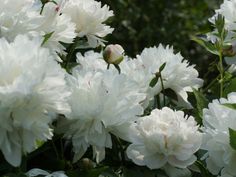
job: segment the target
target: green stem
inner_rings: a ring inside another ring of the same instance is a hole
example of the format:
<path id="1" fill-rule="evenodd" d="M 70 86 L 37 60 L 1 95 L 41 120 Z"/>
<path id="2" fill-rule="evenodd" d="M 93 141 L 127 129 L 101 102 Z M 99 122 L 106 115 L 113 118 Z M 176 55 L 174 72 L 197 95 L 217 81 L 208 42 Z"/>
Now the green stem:
<path id="1" fill-rule="evenodd" d="M 125 151 L 121 142 L 119 138 L 117 137 L 116 137 L 118 144 L 121 155 L 121 160 L 123 166 L 125 163 Z"/>
<path id="2" fill-rule="evenodd" d="M 60 159 L 60 157 L 54 142 L 55 141 L 51 140 L 52 146 L 55 152 L 57 159 Z"/>
<path id="3" fill-rule="evenodd" d="M 220 77 L 220 75 L 219 75 L 214 79 L 212 80 L 208 86 L 205 87 L 207 88 L 204 88 L 203 92 L 207 92 L 208 90 L 209 89 L 216 84 L 217 84 L 218 81 Z"/>
<path id="4" fill-rule="evenodd" d="M 160 73 L 161 87 L 162 87 L 163 97 L 164 107 L 166 105 L 165 94 L 165 90 L 163 80 L 161 73 L 160 71 Z"/>
<path id="5" fill-rule="evenodd" d="M 157 108 L 160 109 L 160 99 L 158 95 L 155 95 L 154 98 L 154 108 L 153 109 Z"/>
<path id="6" fill-rule="evenodd" d="M 71 44 L 69 52 L 67 56 L 67 59 L 65 63 L 64 67 L 67 71 L 69 69 L 68 66 L 68 65 L 72 59 L 73 55 L 74 52 L 77 45 L 78 38 L 75 38 L 74 42 L 72 43 L 74 44 Z"/>
<path id="7" fill-rule="evenodd" d="M 64 148 L 62 138 L 60 138 L 60 143 L 61 153 L 61 157 L 64 161 Z"/>
<path id="8" fill-rule="evenodd" d="M 219 65 L 220 79 L 220 97 L 223 97 L 223 93 L 224 79 L 224 74 L 223 59 L 222 52 L 220 52 L 219 57 L 220 62 L 219 60 Z"/>

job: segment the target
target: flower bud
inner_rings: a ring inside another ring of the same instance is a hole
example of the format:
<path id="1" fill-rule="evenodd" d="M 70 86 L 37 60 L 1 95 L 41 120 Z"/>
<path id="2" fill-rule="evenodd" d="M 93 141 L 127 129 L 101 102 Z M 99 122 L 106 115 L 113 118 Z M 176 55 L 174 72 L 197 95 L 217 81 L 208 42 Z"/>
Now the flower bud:
<path id="1" fill-rule="evenodd" d="M 117 44 L 114 45 L 108 45 L 105 49 L 103 53 L 104 60 L 109 64 L 113 64 L 117 65 L 123 60 L 124 56 L 124 49 L 122 48 L 123 47 Z"/>
<path id="2" fill-rule="evenodd" d="M 232 57 L 236 55 L 235 46 L 232 44 L 225 44 L 227 45 L 223 46 L 223 55 L 227 57 Z"/>
<path id="3" fill-rule="evenodd" d="M 84 158 L 80 160 L 79 164 L 80 168 L 88 170 L 94 168 L 94 163 L 88 158 Z"/>

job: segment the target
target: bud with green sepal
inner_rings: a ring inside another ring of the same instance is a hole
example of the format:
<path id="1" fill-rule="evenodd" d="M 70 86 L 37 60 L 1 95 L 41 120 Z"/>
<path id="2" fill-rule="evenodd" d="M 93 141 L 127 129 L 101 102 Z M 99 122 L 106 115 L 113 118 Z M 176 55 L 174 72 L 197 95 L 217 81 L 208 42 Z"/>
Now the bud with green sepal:
<path id="1" fill-rule="evenodd" d="M 110 64 L 113 64 L 119 72 L 120 74 L 120 71 L 119 64 L 123 61 L 124 57 L 124 50 L 121 45 L 116 44 L 114 45 L 108 45 L 103 52 L 103 56 L 105 61 L 107 62 L 108 66 L 107 68 L 109 69 Z"/>

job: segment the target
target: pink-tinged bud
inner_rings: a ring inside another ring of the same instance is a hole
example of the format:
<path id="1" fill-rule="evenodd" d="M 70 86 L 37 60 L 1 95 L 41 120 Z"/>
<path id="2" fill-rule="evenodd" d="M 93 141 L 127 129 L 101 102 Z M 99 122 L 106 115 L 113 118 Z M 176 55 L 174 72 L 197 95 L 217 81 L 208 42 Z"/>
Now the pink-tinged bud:
<path id="1" fill-rule="evenodd" d="M 103 56 L 105 61 L 109 64 L 112 64 L 117 65 L 123 60 L 124 56 L 124 49 L 122 48 L 123 47 L 117 44 L 114 45 L 108 45 L 103 52 Z"/>

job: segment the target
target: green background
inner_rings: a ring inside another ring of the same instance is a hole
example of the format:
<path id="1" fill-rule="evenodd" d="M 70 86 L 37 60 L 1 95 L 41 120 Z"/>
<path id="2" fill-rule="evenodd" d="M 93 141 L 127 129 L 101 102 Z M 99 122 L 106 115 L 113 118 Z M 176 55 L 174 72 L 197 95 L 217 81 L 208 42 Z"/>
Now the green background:
<path id="1" fill-rule="evenodd" d="M 214 14 L 214 10 L 219 8 L 223 0 L 101 0 L 103 4 L 108 4 L 114 12 L 115 16 L 108 21 L 110 25 L 115 28 L 113 34 L 108 36 L 106 39 L 110 43 L 117 43 L 123 46 L 127 55 L 134 57 L 142 51 L 146 47 L 150 47 L 162 43 L 165 45 L 173 45 L 176 52 L 180 51 L 182 55 L 192 63 L 196 64 L 201 76 L 203 76 L 207 69 L 207 66 L 214 60 L 213 56 L 209 55 L 203 48 L 191 41 L 190 36 L 206 32 L 210 30 L 211 26 L 207 20 Z"/>

